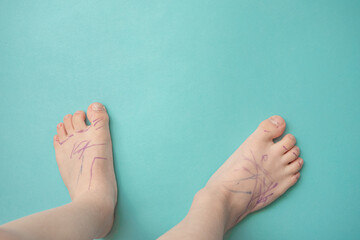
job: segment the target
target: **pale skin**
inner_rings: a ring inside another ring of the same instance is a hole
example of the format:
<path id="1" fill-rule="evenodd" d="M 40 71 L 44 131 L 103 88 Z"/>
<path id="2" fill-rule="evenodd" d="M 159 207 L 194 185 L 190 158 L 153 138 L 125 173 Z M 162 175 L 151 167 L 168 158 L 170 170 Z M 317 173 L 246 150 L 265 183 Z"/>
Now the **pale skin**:
<path id="1" fill-rule="evenodd" d="M 279 116 L 274 116 L 263 121 L 255 131 L 248 138 L 212 176 L 204 188 L 199 191 L 195 196 L 189 212 L 182 221 L 169 231 L 159 238 L 160 240 L 173 239 L 203 239 L 211 240 L 222 239 L 226 232 L 237 224 L 249 214 L 263 208 L 273 202 L 298 181 L 300 174 L 299 172 L 303 165 L 303 159 L 298 157 L 300 153 L 300 149 L 296 145 L 296 140 L 294 136 L 290 134 L 285 135 L 281 140 L 276 143 L 272 140 L 282 135 L 285 129 L 285 121 Z"/>
<path id="2" fill-rule="evenodd" d="M 87 126 L 85 122 L 85 113 L 82 111 L 78 111 L 74 114 L 65 116 L 63 122 L 57 125 L 57 134 L 53 139 L 57 163 L 63 180 L 68 190 L 72 200 L 69 204 L 28 216 L 5 224 L 0 227 L 0 239 L 78 239 L 80 240 L 100 238 L 106 236 L 111 229 L 113 223 L 114 211 L 117 201 L 117 186 L 113 166 L 112 146 L 109 128 L 109 118 L 105 108 L 101 103 L 92 103 L 87 110 L 87 116 L 92 125 Z"/>
<path id="3" fill-rule="evenodd" d="M 69 204 L 25 217 L 0 226 L 0 239 L 92 239 L 104 237 L 109 233 L 113 224 L 114 212 L 117 200 L 117 188 L 113 165 L 112 147 L 109 126 L 109 118 L 104 106 L 99 103 L 92 103 L 87 110 L 87 117 L 91 123 L 88 127 L 85 123 L 85 113 L 81 111 L 64 117 L 64 122 L 57 125 L 57 134 L 54 138 L 56 157 L 60 172 L 72 200 Z M 237 224 L 249 214 L 270 204 L 296 183 L 300 176 L 299 172 L 303 164 L 303 160 L 298 157 L 300 152 L 299 147 L 295 146 L 296 140 L 291 134 L 286 135 L 278 142 L 274 144 L 273 139 L 282 135 L 285 129 L 285 122 L 280 116 L 274 116 L 262 122 L 255 131 L 215 173 L 209 180 L 205 187 L 196 194 L 188 214 L 181 222 L 158 239 L 223 239 L 224 234 Z"/>

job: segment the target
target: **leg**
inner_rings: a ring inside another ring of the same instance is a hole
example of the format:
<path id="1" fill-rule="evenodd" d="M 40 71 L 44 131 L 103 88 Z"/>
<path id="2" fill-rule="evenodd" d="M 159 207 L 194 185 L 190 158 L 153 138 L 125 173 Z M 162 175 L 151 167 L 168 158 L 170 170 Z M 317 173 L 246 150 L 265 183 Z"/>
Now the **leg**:
<path id="1" fill-rule="evenodd" d="M 280 116 L 274 116 L 262 122 L 256 130 L 211 177 L 205 187 L 197 193 L 188 214 L 181 222 L 168 232 L 158 239 L 222 239 L 225 232 L 232 228 L 249 214 L 263 208 L 275 200 L 296 183 L 300 176 L 299 171 L 303 164 L 303 160 L 298 157 L 300 150 L 295 144 L 296 142 L 295 137 L 290 134 L 286 135 L 281 141 L 274 143 L 272 140 L 282 135 L 285 129 L 285 122 Z"/>
<path id="2" fill-rule="evenodd" d="M 112 146 L 108 122 L 109 119 L 104 106 L 98 103 L 95 103 L 89 106 L 87 116 L 91 123 L 90 127 L 85 125 L 85 112 L 79 111 L 72 115 L 66 115 L 64 119 L 64 123 L 60 123 L 57 128 L 58 134 L 54 138 L 54 145 L 56 154 L 56 158 L 62 178 L 69 191 L 72 202 L 63 206 L 38 213 L 16 220 L 0 226 L 0 237 L 7 239 L 91 239 L 104 237 L 111 229 L 113 223 L 114 211 L 117 200 L 117 189 L 113 166 Z"/>

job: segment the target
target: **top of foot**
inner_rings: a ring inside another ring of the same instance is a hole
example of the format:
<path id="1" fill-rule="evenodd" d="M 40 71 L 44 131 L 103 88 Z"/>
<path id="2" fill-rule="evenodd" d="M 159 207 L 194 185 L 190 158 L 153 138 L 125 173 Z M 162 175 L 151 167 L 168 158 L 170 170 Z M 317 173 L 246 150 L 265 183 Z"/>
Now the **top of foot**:
<path id="1" fill-rule="evenodd" d="M 229 214 L 229 222 L 227 223 L 226 230 L 230 229 L 250 213 L 258 210 L 268 205 L 279 197 L 288 189 L 296 183 L 300 176 L 299 170 L 302 168 L 303 161 L 299 156 L 300 151 L 299 147 L 295 146 L 296 140 L 294 136 L 290 134 L 285 135 L 279 142 L 275 143 L 273 140 L 283 134 L 286 125 L 284 120 L 279 116 L 274 116 L 264 121 L 263 121 L 255 131 L 232 155 L 217 171 L 210 179 L 205 188 L 211 189 L 215 189 L 223 195 L 227 202 Z"/>
<path id="2" fill-rule="evenodd" d="M 112 145 L 109 127 L 109 117 L 105 108 L 101 103 L 93 103 L 88 108 L 87 113 L 87 117 L 91 124 L 87 126 L 85 120 L 86 117 L 84 111 L 76 111 L 73 115 L 69 114 L 65 116 L 63 122 L 57 125 L 57 134 L 54 138 L 54 144 L 57 162 L 59 167 L 60 173 L 73 201 L 82 198 L 86 198 L 99 199 L 99 204 L 103 204 L 109 207 L 112 215 L 117 201 L 117 189 L 113 165 Z"/>

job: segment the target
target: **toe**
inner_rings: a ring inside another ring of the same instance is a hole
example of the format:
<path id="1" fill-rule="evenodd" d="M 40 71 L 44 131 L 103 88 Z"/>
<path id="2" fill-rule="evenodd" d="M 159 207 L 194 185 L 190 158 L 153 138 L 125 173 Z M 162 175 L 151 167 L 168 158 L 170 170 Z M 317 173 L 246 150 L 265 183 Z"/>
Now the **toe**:
<path id="1" fill-rule="evenodd" d="M 300 154 L 300 150 L 298 146 L 295 146 L 292 148 L 287 152 L 283 155 L 282 159 L 285 165 L 286 164 L 287 164 L 293 161 L 298 158 Z"/>
<path id="2" fill-rule="evenodd" d="M 85 128 L 86 128 L 85 117 L 85 113 L 82 111 L 77 111 L 77 113 L 76 111 L 72 117 L 72 120 L 73 126 L 75 130 L 81 130 Z"/>
<path id="3" fill-rule="evenodd" d="M 296 183 L 300 177 L 300 172 L 296 172 L 295 174 L 288 175 L 285 180 L 281 186 L 279 190 L 280 190 L 280 194 L 282 194 L 286 192 L 289 188 L 296 184 Z"/>
<path id="4" fill-rule="evenodd" d="M 302 168 L 303 164 L 303 159 L 301 158 L 297 158 L 297 159 L 287 165 L 289 166 L 286 167 L 286 171 L 291 175 L 293 175 L 298 172 Z"/>
<path id="5" fill-rule="evenodd" d="M 268 119 L 264 120 L 259 126 L 257 130 L 257 133 L 265 138 L 269 139 L 273 139 L 278 137 L 282 135 L 285 129 L 286 125 L 286 124 L 283 118 L 279 116 L 273 116 Z"/>
<path id="6" fill-rule="evenodd" d="M 109 118 L 105 108 L 101 103 L 99 103 L 95 102 L 97 103 L 92 103 L 88 108 L 87 112 L 87 116 L 89 120 L 93 126 L 99 128 L 103 126 L 108 123 Z"/>
<path id="7" fill-rule="evenodd" d="M 63 123 L 59 123 L 57 126 L 57 131 L 59 140 L 62 141 L 67 137 L 67 133 L 66 131 Z"/>
<path id="8" fill-rule="evenodd" d="M 276 143 L 273 147 L 275 150 L 276 151 L 281 153 L 285 153 L 287 152 L 295 146 L 296 142 L 296 138 L 291 134 L 286 134 L 280 141 Z"/>
<path id="9" fill-rule="evenodd" d="M 53 137 L 53 143 L 55 148 L 57 148 L 59 145 L 59 140 L 60 142 L 59 137 L 60 136 L 56 135 Z"/>
<path id="10" fill-rule="evenodd" d="M 74 129 L 72 121 L 72 116 L 73 115 L 69 114 L 65 116 L 63 122 L 64 120 L 64 123 L 67 134 L 69 134 L 69 135 L 73 133 Z"/>
<path id="11" fill-rule="evenodd" d="M 300 172 L 298 172 L 296 173 L 290 177 L 290 183 L 289 181 L 290 187 L 294 185 L 298 180 L 300 177 Z"/>

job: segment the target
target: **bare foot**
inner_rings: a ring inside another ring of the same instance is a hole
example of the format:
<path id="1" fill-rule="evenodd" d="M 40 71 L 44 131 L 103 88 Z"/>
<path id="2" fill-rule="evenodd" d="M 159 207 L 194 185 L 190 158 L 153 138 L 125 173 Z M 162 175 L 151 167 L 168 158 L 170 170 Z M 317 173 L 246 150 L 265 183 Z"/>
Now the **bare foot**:
<path id="1" fill-rule="evenodd" d="M 92 125 L 87 126 L 85 122 L 85 113 L 82 111 L 78 111 L 73 115 L 69 114 L 64 117 L 64 123 L 57 124 L 57 134 L 54 138 L 54 144 L 56 155 L 56 159 L 59 167 L 60 173 L 73 201 L 78 199 L 87 200 L 94 202 L 97 208 L 100 208 L 104 214 L 104 226 L 103 231 L 99 233 L 99 237 L 105 236 L 110 230 L 112 226 L 114 210 L 117 200 L 117 188 L 113 165 L 112 145 L 109 128 L 109 118 L 104 106 L 99 103 L 92 103 L 87 110 L 87 116 Z"/>
<path id="2" fill-rule="evenodd" d="M 225 199 L 227 208 L 228 221 L 225 226 L 225 230 L 228 230 L 234 226 L 250 213 L 258 210 L 268 205 L 279 197 L 288 189 L 296 183 L 300 176 L 299 170 L 303 167 L 303 159 L 298 157 L 300 152 L 299 148 L 295 145 L 296 141 L 294 135 L 288 134 L 275 144 L 272 140 L 282 135 L 285 129 L 285 121 L 279 116 L 274 116 L 262 122 L 256 130 L 212 176 L 203 190 L 209 190 L 213 192 L 221 193 L 221 199 Z"/>

